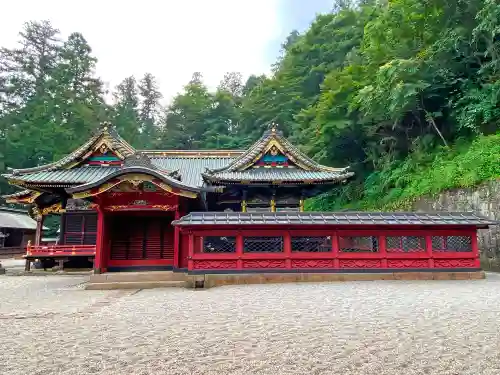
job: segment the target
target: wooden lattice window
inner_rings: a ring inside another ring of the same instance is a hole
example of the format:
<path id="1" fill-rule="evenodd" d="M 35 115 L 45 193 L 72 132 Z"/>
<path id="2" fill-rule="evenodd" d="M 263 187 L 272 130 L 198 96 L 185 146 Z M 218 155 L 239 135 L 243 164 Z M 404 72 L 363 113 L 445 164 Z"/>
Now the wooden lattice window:
<path id="1" fill-rule="evenodd" d="M 426 252 L 425 237 L 419 236 L 386 236 L 386 246 L 387 252 Z"/>
<path id="2" fill-rule="evenodd" d="M 64 218 L 64 244 L 71 245 L 96 245 L 97 227 L 97 214 L 93 213 L 87 213 L 85 214 L 66 214 Z"/>
<path id="3" fill-rule="evenodd" d="M 332 251 L 332 242 L 330 236 L 295 236 L 291 238 L 291 247 L 293 252 L 328 252 Z"/>
<path id="4" fill-rule="evenodd" d="M 433 251 L 444 252 L 472 252 L 472 236 L 432 236 L 432 245 Z"/>
<path id="5" fill-rule="evenodd" d="M 203 238 L 203 253 L 236 253 L 236 236 L 208 236 Z"/>
<path id="6" fill-rule="evenodd" d="M 378 238 L 375 236 L 340 236 L 339 239 L 339 247 L 341 252 L 358 252 L 362 253 L 371 252 L 379 252 L 379 247 Z"/>
<path id="7" fill-rule="evenodd" d="M 283 251 L 283 237 L 279 236 L 273 236 L 269 237 L 244 237 L 244 252 L 251 253 L 274 253 Z"/>

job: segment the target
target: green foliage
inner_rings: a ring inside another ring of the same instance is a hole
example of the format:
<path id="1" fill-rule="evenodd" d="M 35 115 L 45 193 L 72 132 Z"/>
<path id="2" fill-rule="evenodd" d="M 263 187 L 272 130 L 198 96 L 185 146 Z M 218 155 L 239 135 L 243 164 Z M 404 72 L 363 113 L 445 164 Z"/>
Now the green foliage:
<path id="1" fill-rule="evenodd" d="M 379 171 L 372 173 L 354 192 L 355 184 L 331 192 L 308 202 L 309 210 L 328 210 L 339 207 L 364 210 L 410 209 L 413 201 L 419 197 L 427 195 L 431 196 L 448 189 L 472 187 L 486 180 L 496 179 L 500 177 L 500 133 L 492 135 L 479 137 L 470 144 L 457 143 L 448 149 L 444 149 L 433 154 L 416 151 L 403 161 L 396 162 Z"/>

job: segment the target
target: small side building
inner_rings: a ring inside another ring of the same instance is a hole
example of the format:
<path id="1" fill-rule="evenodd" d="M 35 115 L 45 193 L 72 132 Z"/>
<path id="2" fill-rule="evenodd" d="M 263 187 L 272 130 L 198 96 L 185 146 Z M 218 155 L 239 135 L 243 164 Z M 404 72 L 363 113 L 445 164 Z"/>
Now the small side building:
<path id="1" fill-rule="evenodd" d="M 0 258 L 4 258 L 19 255 L 23 255 L 26 251 L 26 246 L 30 240 L 34 242 L 37 224 L 28 214 L 28 212 L 24 210 L 5 207 L 0 207 Z"/>

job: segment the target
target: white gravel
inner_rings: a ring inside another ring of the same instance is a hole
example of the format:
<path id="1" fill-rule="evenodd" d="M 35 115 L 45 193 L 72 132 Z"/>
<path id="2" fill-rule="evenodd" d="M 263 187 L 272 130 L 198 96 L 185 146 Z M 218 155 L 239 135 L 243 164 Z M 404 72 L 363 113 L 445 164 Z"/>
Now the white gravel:
<path id="1" fill-rule="evenodd" d="M 118 374 L 123 375 L 146 374 L 344 374 L 406 374 L 475 375 L 500 373 L 500 275 L 490 275 L 487 280 L 467 281 L 391 281 L 231 286 L 199 291 L 172 288 L 136 291 L 84 291 L 80 285 L 84 278 L 69 276 L 28 277 L 0 276 L 0 374 Z"/>

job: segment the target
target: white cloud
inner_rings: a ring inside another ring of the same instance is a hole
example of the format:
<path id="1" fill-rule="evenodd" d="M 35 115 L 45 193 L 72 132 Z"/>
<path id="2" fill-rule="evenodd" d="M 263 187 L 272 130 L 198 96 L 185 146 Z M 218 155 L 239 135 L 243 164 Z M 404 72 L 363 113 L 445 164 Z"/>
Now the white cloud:
<path id="1" fill-rule="evenodd" d="M 20 0 L 2 4 L 2 13 L 6 16 L 0 24 L 0 46 L 13 46 L 18 39 L 17 35 L 25 21 L 47 19 L 66 36 L 73 31 L 81 32 L 88 41 L 98 59 L 97 74 L 112 88 L 128 75 L 142 76 L 146 72 L 150 72 L 156 76 L 166 100 L 175 95 L 189 80 L 193 72 L 200 70 L 210 88 L 215 88 L 226 71 L 239 71 L 245 77 L 251 74 L 261 74 L 269 71 L 266 49 L 267 44 L 281 34 L 277 22 L 278 0 L 144 0 L 140 1 L 90 0 L 83 2 L 56 0 Z"/>

